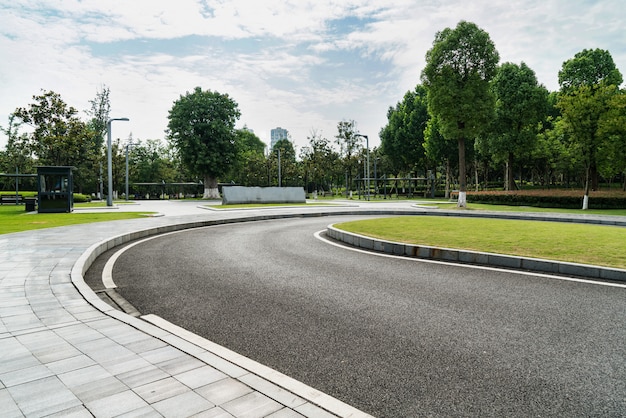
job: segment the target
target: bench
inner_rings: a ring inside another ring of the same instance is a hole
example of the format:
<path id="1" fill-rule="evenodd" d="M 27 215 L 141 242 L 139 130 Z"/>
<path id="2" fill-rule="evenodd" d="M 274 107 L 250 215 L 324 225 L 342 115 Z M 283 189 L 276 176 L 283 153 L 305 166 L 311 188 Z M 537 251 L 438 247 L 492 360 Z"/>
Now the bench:
<path id="1" fill-rule="evenodd" d="M 23 200 L 23 196 L 18 194 L 19 195 L 11 194 L 12 195 L 6 194 L 2 194 L 4 195 L 0 195 L 0 205 L 9 204 L 21 204 Z"/>

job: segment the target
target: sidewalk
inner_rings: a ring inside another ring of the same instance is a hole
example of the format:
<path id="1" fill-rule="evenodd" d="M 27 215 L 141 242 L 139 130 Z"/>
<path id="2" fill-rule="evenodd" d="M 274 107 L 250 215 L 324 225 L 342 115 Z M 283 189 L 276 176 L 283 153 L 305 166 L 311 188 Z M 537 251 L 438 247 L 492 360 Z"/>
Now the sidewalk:
<path id="1" fill-rule="evenodd" d="M 77 417 L 150 416 L 181 417 L 189 416 L 218 417 L 358 417 L 367 415 L 337 400 L 155 317 L 134 318 L 107 306 L 82 282 L 82 270 L 92 262 L 89 253 L 106 250 L 106 241 L 117 235 L 116 244 L 138 231 L 153 228 L 166 230 L 182 223 L 198 223 L 226 218 L 241 217 L 241 213 L 225 213 L 198 208 L 198 203 L 151 201 L 114 210 L 158 211 L 165 216 L 125 221 L 81 225 L 4 235 L 0 235 L 0 416 L 7 417 L 73 416 Z"/>

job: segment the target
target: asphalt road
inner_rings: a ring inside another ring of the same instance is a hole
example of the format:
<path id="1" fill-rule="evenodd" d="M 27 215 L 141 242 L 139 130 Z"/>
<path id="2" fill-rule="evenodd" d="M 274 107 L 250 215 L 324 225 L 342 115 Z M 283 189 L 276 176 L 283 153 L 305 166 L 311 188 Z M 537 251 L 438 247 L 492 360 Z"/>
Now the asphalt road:
<path id="1" fill-rule="evenodd" d="M 313 237 L 329 223 L 349 219 L 337 217 L 268 221 L 204 228 L 163 236 L 133 247 L 118 260 L 112 274 L 121 294 L 143 314 L 152 313 L 325 392 L 371 414 L 382 417 L 453 416 L 626 416 L 626 289 L 551 279 L 537 276 L 369 255 L 332 246 Z"/>

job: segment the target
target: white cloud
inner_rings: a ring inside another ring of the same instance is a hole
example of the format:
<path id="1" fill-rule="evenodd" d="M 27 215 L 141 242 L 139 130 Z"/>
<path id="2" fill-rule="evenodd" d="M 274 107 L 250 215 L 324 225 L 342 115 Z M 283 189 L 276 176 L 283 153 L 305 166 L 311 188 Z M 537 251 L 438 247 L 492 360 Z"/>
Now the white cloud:
<path id="1" fill-rule="evenodd" d="M 470 2 L 459 0 L 260 0 L 180 0 L 176 1 L 124 0 L 27 0 L 14 3 L 0 2 L 0 125 L 5 125 L 8 116 L 17 106 L 24 106 L 42 89 L 58 91 L 67 103 L 84 110 L 102 84 L 110 86 L 113 116 L 128 116 L 132 122 L 115 127 L 122 138 L 131 130 L 136 138 L 162 138 L 172 101 L 197 86 L 230 94 L 239 104 L 244 122 L 268 143 L 270 129 L 279 126 L 289 129 L 299 146 L 303 146 L 312 128 L 332 139 L 338 120 L 354 118 L 375 146 L 377 134 L 386 121 L 386 111 L 419 82 L 426 52 L 431 47 L 436 32 L 464 20 L 473 21 L 489 33 L 504 61 L 526 62 L 549 89 L 557 89 L 557 74 L 563 62 L 585 47 L 609 49 L 622 72 L 626 71 L 626 38 L 622 35 L 626 14 L 620 0 L 589 1 L 579 0 L 478 0 Z"/>

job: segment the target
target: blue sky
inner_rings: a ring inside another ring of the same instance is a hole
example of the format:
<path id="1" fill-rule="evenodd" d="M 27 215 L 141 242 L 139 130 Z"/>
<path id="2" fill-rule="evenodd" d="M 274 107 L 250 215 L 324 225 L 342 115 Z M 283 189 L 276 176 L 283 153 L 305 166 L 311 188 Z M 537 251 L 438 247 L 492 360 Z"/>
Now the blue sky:
<path id="1" fill-rule="evenodd" d="M 6 126 L 10 112 L 29 104 L 42 89 L 57 91 L 67 103 L 83 111 L 104 84 L 111 89 L 111 117 L 128 117 L 131 121 L 115 123 L 113 137 L 142 139 L 164 139 L 168 112 L 177 97 L 198 86 L 230 95 L 238 103 L 242 115 L 238 127 L 246 125 L 268 144 L 271 129 L 278 126 L 288 129 L 298 149 L 306 145 L 313 131 L 333 140 L 338 121 L 354 119 L 361 133 L 370 136 L 370 146 L 379 145 L 378 133 L 385 124 L 387 109 L 401 100 L 405 92 L 419 83 L 427 52 L 437 32 L 465 20 L 473 22 L 489 33 L 504 62 L 526 63 L 535 71 L 540 82 L 551 90 L 558 90 L 557 77 L 563 62 L 585 48 L 608 49 L 622 73 L 626 72 L 626 11 L 621 0 L 286 0 L 19 0 L 0 0 L 0 125 Z M 4 146 L 7 139 L 0 135 L 0 146 Z"/>

